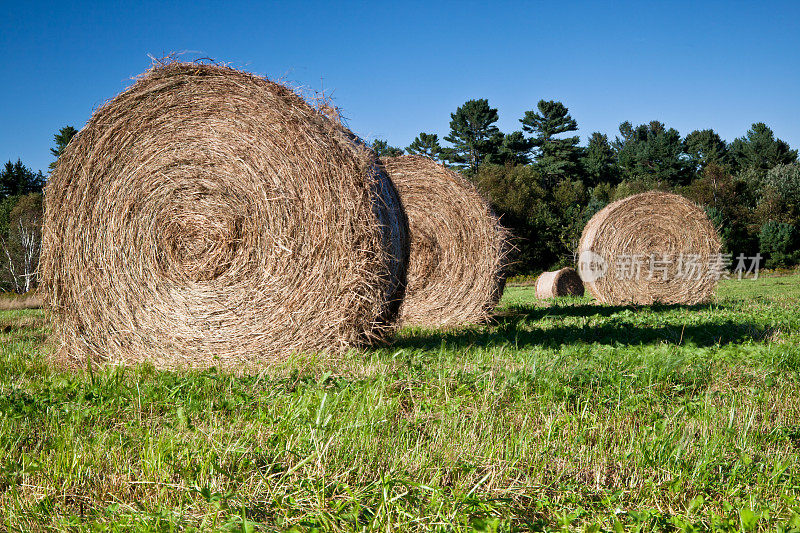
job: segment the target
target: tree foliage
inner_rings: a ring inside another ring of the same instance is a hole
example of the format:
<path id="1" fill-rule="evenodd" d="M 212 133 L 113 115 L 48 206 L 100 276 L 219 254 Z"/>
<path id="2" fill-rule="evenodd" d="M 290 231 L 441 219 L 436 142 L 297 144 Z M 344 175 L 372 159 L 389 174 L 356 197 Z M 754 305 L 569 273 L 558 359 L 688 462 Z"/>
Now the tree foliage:
<path id="1" fill-rule="evenodd" d="M 702 171 L 708 164 L 714 164 L 718 166 L 727 165 L 729 157 L 727 143 L 712 129 L 694 130 L 686 136 L 684 140 L 684 148 L 686 153 L 689 157 L 691 168 L 695 171 Z"/>
<path id="2" fill-rule="evenodd" d="M 769 221 L 762 226 L 759 237 L 761 251 L 765 256 L 767 260 L 766 265 L 771 268 L 788 266 L 797 262 L 800 258 L 800 253 L 798 250 L 798 233 L 796 227 L 791 224 L 783 222 Z"/>
<path id="3" fill-rule="evenodd" d="M 54 136 L 55 147 L 50 149 L 51 154 L 57 159 L 63 152 L 70 141 L 79 132 L 73 127 L 68 125 L 60 129 Z M 54 169 L 56 164 L 56 160 L 49 165 L 50 170 Z"/>
<path id="4" fill-rule="evenodd" d="M 763 123 L 754 123 L 744 137 L 738 138 L 731 143 L 730 152 L 736 168 L 740 170 L 750 168 L 766 173 L 770 168 L 780 164 L 790 164 L 797 161 L 798 151 L 792 150 L 786 142 L 775 138 L 773 131 Z"/>
<path id="5" fill-rule="evenodd" d="M 45 178 L 41 171 L 35 173 L 21 162 L 19 159 L 15 164 L 9 161 L 4 165 L 2 172 L 0 172 L 0 198 L 11 196 L 22 195 L 34 192 L 41 192 L 45 182 Z"/>
<path id="6" fill-rule="evenodd" d="M 378 139 L 373 141 L 371 146 L 373 150 L 378 157 L 393 157 L 401 155 L 405 152 L 403 149 L 389 145 L 387 141 Z"/>
<path id="7" fill-rule="evenodd" d="M 439 143 L 439 138 L 437 134 L 432 134 L 421 132 L 406 149 L 406 152 L 410 154 L 416 154 L 426 156 L 437 161 L 442 150 L 442 148 Z"/>
<path id="8" fill-rule="evenodd" d="M 619 171 L 616 165 L 615 154 L 611 147 L 607 135 L 595 131 L 590 137 L 588 143 L 581 160 L 581 164 L 584 180 L 587 186 L 594 187 L 602 183 L 615 183 L 618 181 Z"/>
<path id="9" fill-rule="evenodd" d="M 599 131 L 588 136 L 586 146 L 581 148 L 577 122 L 562 102 L 543 99 L 520 119 L 522 130 L 505 133 L 498 128 L 499 112 L 485 99 L 469 100 L 450 114 L 450 131 L 441 141 L 437 134 L 422 132 L 404 150 L 378 138 L 371 146 L 379 157 L 402 155 L 404 151 L 451 163 L 478 186 L 515 237 L 514 269 L 519 273 L 572 264 L 579 236 L 588 220 L 611 201 L 656 188 L 680 193 L 703 206 L 722 236 L 724 252 L 752 257 L 759 252 L 768 259 L 768 266 L 787 266 L 800 263 L 800 165 L 798 153 L 763 123 L 754 123 L 745 135 L 728 144 L 714 129 L 697 129 L 682 138 L 678 131 L 658 121 L 635 125 L 623 121 L 614 140 Z M 0 172 L 0 283 L 7 289 L 23 291 L 33 286 L 41 231 L 41 193 L 46 177 L 18 162 L 7 161 Z M 58 158 L 77 131 L 68 125 L 55 134 L 51 153 Z"/>
<path id="10" fill-rule="evenodd" d="M 620 136 L 616 139 L 614 144 L 623 179 L 642 182 L 651 187 L 662 188 L 687 184 L 692 177 L 688 160 L 684 155 L 683 145 L 679 132 L 673 128 L 668 128 L 660 121 L 652 121 L 648 124 L 643 124 L 634 128 L 629 122 L 623 122 L 619 127 Z"/>
<path id="11" fill-rule="evenodd" d="M 498 143 L 502 143 L 502 135 L 499 129 L 495 124 L 499 119 L 498 110 L 490 107 L 487 99 L 468 100 L 451 115 L 450 133 L 443 139 L 452 144 L 452 148 L 445 148 L 442 152 L 442 158 L 456 166 L 474 174 L 482 163 L 498 151 Z"/>
<path id="12" fill-rule="evenodd" d="M 540 100 L 537 105 L 537 111 L 531 110 L 525 112 L 524 117 L 520 120 L 524 132 L 533 134 L 532 144 L 536 152 L 536 165 L 539 171 L 545 178 L 549 187 L 564 179 L 576 177 L 582 152 L 578 145 L 580 140 L 578 136 L 572 136 L 561 138 L 556 136 L 570 132 L 577 131 L 577 123 L 570 115 L 567 107 L 560 102 Z"/>

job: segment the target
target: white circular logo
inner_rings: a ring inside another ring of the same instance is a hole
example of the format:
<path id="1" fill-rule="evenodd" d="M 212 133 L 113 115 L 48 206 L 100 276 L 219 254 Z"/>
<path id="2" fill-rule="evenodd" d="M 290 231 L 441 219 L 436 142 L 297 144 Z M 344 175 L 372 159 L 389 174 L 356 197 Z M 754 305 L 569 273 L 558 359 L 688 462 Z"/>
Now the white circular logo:
<path id="1" fill-rule="evenodd" d="M 588 250 L 586 250 L 580 253 L 578 261 L 578 269 L 581 279 L 585 282 L 594 282 L 604 277 L 608 269 L 608 265 L 605 259 L 600 255 Z"/>

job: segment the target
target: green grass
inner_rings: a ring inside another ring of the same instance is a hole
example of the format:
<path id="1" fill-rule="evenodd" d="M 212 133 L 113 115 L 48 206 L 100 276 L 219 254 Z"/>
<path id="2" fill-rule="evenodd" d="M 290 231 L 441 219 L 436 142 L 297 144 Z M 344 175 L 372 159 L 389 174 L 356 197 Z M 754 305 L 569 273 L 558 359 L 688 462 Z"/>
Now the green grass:
<path id="1" fill-rule="evenodd" d="M 800 530 L 800 275 L 721 284 L 716 302 L 701 306 L 612 307 L 596 305 L 587 298 L 536 304 L 531 287 L 508 287 L 497 324 L 448 332 L 406 330 L 389 347 L 351 353 L 335 360 L 304 356 L 251 377 L 219 372 L 159 372 L 147 367 L 71 373 L 47 367 L 47 326 L 41 311 L 0 312 L 0 528 L 16 531 L 44 530 L 249 531 L 257 530 L 336 531 L 715 530 Z"/>

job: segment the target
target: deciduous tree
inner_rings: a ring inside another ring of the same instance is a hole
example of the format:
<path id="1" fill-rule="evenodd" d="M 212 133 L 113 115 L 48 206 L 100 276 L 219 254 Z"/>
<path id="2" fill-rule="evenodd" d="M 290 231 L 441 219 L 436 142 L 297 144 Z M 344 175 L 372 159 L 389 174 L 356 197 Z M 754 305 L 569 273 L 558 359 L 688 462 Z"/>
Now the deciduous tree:
<path id="1" fill-rule="evenodd" d="M 10 211 L 7 226 L 0 235 L 0 245 L 3 268 L 3 278 L 11 289 L 18 293 L 25 293 L 37 286 L 36 274 L 38 267 L 41 244 L 42 212 L 42 193 L 33 193 L 20 197 Z"/>

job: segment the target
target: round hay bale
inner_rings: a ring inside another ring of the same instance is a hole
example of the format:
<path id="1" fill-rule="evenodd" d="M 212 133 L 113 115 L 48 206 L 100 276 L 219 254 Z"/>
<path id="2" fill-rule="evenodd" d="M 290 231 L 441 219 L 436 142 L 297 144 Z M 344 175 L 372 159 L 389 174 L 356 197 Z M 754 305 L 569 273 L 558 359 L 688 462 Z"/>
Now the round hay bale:
<path id="1" fill-rule="evenodd" d="M 536 286 L 536 297 L 540 299 L 544 299 L 567 296 L 584 296 L 584 285 L 577 271 L 569 266 L 556 271 L 542 273 L 537 279 Z"/>
<path id="2" fill-rule="evenodd" d="M 679 195 L 653 191 L 631 196 L 610 204 L 596 214 L 585 227 L 579 244 L 579 269 L 581 277 L 591 294 L 601 302 L 609 304 L 694 304 L 709 300 L 719 278 L 720 240 L 714 227 L 700 207 Z"/>
<path id="3" fill-rule="evenodd" d="M 403 295 L 409 238 L 399 198 L 387 177 L 378 171 L 373 154 L 350 141 L 289 88 L 260 77 L 217 65 L 174 63 L 153 67 L 126 90 L 100 108 L 62 154 L 47 186 L 41 274 L 43 288 L 55 319 L 55 338 L 67 362 L 153 363 L 158 368 L 259 365 L 274 362 L 296 352 L 337 352 L 381 337 L 391 326 Z"/>
<path id="4" fill-rule="evenodd" d="M 411 241 L 411 248 L 406 295 L 400 309 L 400 322 L 404 325 L 451 327 L 485 321 L 501 297 L 506 277 L 507 256 L 510 250 L 508 234 L 492 211 L 488 203 L 469 182 L 454 172 L 424 156 L 407 155 L 382 159 L 382 164 L 399 193 L 408 219 Z"/>

